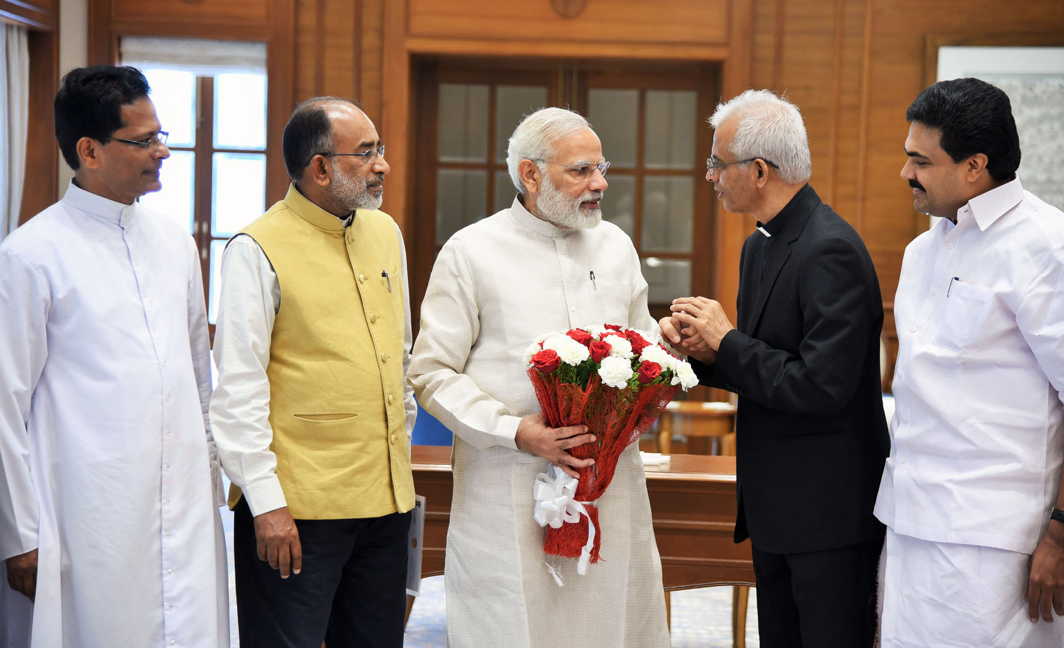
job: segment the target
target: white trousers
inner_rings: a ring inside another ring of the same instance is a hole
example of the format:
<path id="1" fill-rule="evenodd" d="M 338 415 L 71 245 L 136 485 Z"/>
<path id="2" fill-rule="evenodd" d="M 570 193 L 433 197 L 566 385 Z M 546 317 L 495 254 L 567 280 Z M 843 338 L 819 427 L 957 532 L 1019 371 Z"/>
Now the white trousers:
<path id="1" fill-rule="evenodd" d="M 931 542 L 897 534 L 888 528 L 882 562 L 880 648 L 1061 648 L 1064 644 L 1064 617 L 1056 617 L 1053 623 L 1033 622 L 1028 618 L 1025 594 L 1028 577 L 1028 555 L 999 549 L 978 546 Z"/>

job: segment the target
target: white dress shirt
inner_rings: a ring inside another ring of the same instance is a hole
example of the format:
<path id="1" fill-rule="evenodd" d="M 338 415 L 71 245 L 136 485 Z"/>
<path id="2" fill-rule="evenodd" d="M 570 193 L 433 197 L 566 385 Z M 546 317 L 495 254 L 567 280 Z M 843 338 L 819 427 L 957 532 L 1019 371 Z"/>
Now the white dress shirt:
<path id="1" fill-rule="evenodd" d="M 249 236 L 237 236 L 229 242 L 223 255 L 218 313 L 215 334 L 214 357 L 219 372 L 218 383 L 211 400 L 210 413 L 219 454 L 230 478 L 241 490 L 254 516 L 286 506 L 286 500 L 276 472 L 276 455 L 270 450 L 273 434 L 269 421 L 270 388 L 267 374 L 272 333 L 281 298 L 279 283 L 267 257 L 257 243 Z M 404 375 L 409 364 L 412 341 L 409 299 L 404 302 L 403 363 Z M 408 436 L 411 432 L 417 409 L 412 387 L 407 383 L 404 394 Z M 396 225 L 402 263 L 401 279 L 404 295 L 409 295 L 405 249 L 401 233 Z"/>
<path id="2" fill-rule="evenodd" d="M 62 200 L 31 219 L 0 246 L 0 560 L 38 548 L 37 590 L 31 618 L 23 606 L 29 602 L 3 585 L 7 599 L 0 611 L 0 635 L 30 621 L 33 648 L 143 646 L 228 646 L 228 606 L 224 543 L 217 506 L 221 504 L 220 482 L 205 419 L 210 388 L 210 358 L 199 256 L 191 238 L 168 220 L 139 207 L 115 202 L 71 184 Z"/>
<path id="3" fill-rule="evenodd" d="M 1036 545 L 1058 491 L 1064 445 L 1061 395 L 1064 379 L 1064 214 L 1023 189 L 1018 179 L 977 196 L 958 211 L 956 225 L 944 218 L 907 246 L 895 302 L 895 315 L 900 347 L 893 387 L 897 407 L 892 423 L 892 454 L 887 460 L 875 511 L 878 518 L 897 533 L 929 541 L 968 544 L 1031 553 Z"/>

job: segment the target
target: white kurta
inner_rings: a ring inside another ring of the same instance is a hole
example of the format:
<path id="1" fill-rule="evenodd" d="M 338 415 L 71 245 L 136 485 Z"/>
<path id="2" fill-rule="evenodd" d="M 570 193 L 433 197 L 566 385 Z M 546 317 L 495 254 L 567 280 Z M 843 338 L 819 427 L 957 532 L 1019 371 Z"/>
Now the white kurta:
<path id="1" fill-rule="evenodd" d="M 602 562 L 592 565 L 587 576 L 576 575 L 575 560 L 558 559 L 566 585 L 559 589 L 544 566 L 543 531 L 533 520 L 532 481 L 548 466 L 543 459 L 516 449 L 514 438 L 519 418 L 539 410 L 522 358 L 529 344 L 544 333 L 593 324 L 612 323 L 654 331 L 656 326 L 647 309 L 647 288 L 632 241 L 617 227 L 606 222 L 591 230 L 563 231 L 531 215 L 516 199 L 513 206 L 458 232 L 445 244 L 436 261 L 422 306 L 420 330 L 409 374 L 422 405 L 455 433 L 453 465 L 454 487 L 445 565 L 449 646 L 456 648 L 561 646 L 654 648 L 668 646 L 660 565 L 642 466 L 634 445 L 620 458 L 612 484 L 598 503 L 602 522 Z"/>
<path id="2" fill-rule="evenodd" d="M 222 501 L 216 461 L 205 422 L 210 388 L 210 359 L 199 258 L 191 238 L 163 217 L 82 190 L 72 184 L 63 199 L 14 232 L 0 246 L 0 478 L 0 559 L 39 549 L 39 564 L 30 643 L 34 648 L 201 647 L 228 645 L 228 610 L 224 542 L 217 507 Z M 0 620 L 10 632 L 27 622 L 27 606 L 9 589 Z"/>

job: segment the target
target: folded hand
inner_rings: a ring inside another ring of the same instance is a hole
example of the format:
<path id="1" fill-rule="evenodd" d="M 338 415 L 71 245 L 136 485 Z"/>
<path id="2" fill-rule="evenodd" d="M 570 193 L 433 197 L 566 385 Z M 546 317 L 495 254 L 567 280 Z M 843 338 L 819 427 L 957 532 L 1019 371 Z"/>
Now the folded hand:
<path id="1" fill-rule="evenodd" d="M 675 299 L 670 307 L 673 314 L 672 319 L 679 324 L 679 332 L 685 339 L 696 338 L 714 352 L 718 351 L 722 338 L 735 327 L 728 318 L 719 302 L 702 297 L 685 297 Z M 694 349 L 699 349 L 699 342 L 692 342 L 690 346 Z"/>
<path id="2" fill-rule="evenodd" d="M 35 596 L 38 562 L 38 550 L 34 549 L 28 552 L 8 558 L 5 562 L 8 581 L 10 587 L 26 596 L 33 601 Z"/>
<path id="3" fill-rule="evenodd" d="M 579 459 L 569 454 L 568 450 L 595 440 L 594 435 L 587 433 L 587 426 L 581 425 L 552 428 L 547 426 L 541 413 L 522 417 L 516 432 L 515 442 L 519 449 L 544 458 L 556 465 L 572 477 L 579 478 L 576 468 L 583 468 L 594 464 L 594 459 Z"/>

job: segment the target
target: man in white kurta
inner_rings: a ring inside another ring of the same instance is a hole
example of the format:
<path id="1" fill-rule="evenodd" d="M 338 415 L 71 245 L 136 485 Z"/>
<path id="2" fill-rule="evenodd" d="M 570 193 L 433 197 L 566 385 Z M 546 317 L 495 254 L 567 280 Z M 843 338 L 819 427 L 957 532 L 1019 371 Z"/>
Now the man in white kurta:
<path id="1" fill-rule="evenodd" d="M 564 450 L 585 441 L 577 428 L 556 432 L 542 425 L 522 354 L 530 343 L 545 333 L 594 324 L 611 323 L 653 331 L 655 326 L 647 307 L 647 288 L 632 241 L 617 226 L 601 221 L 598 204 L 606 184 L 600 143 L 581 116 L 559 109 L 543 109 L 525 119 L 510 140 L 510 173 L 523 192 L 511 206 L 456 233 L 439 252 L 422 306 L 421 325 L 410 373 L 421 404 L 455 433 L 453 464 L 454 484 L 445 569 L 449 645 L 453 648 L 562 646 L 654 648 L 668 646 L 660 566 L 642 465 L 635 444 L 620 457 L 612 484 L 599 501 L 603 557 L 583 576 L 576 574 L 575 560 L 552 558 L 566 584 L 559 588 L 546 567 L 542 531 L 533 519 L 532 482 L 549 464 L 543 454 L 566 466 L 582 466 Z"/>
<path id="2" fill-rule="evenodd" d="M 134 198 L 159 188 L 158 167 L 168 154 L 143 76 L 133 69 L 105 67 L 71 71 L 57 99 L 57 131 L 63 153 L 77 174 L 61 200 L 24 224 L 0 244 L 0 553 L 15 591 L 4 585 L 0 638 L 5 646 L 44 648 L 205 647 L 228 645 L 228 611 L 224 545 L 218 513 L 220 486 L 205 422 L 210 386 L 210 358 L 199 257 L 192 239 L 170 220 L 139 208 Z M 88 123 L 113 108 L 115 125 Z M 105 103 L 105 108 L 88 114 L 87 101 Z"/>
<path id="3" fill-rule="evenodd" d="M 893 386 L 896 408 L 892 424 L 892 451 L 885 468 L 874 514 L 889 527 L 884 550 L 881 644 L 884 648 L 971 646 L 991 648 L 1059 648 L 1064 645 L 1064 510 L 1061 469 L 1064 450 L 1064 214 L 1025 190 L 1016 175 L 1020 145 L 1005 93 L 975 78 L 940 82 L 924 91 L 909 108 L 908 160 L 901 172 L 912 188 L 916 210 L 941 218 L 907 246 L 894 307 L 900 349 Z"/>

